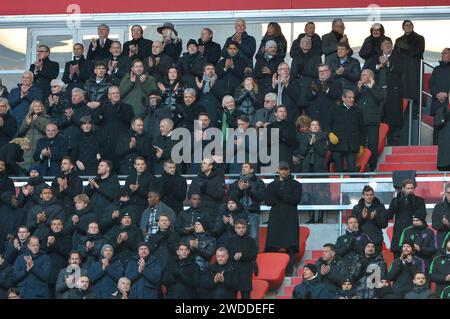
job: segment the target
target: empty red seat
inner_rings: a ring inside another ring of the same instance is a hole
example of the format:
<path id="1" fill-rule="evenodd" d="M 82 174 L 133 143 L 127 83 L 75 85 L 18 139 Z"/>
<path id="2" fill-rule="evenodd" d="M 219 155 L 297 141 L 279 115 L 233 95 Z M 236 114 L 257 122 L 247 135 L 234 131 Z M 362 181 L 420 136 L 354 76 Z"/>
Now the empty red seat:
<path id="1" fill-rule="evenodd" d="M 386 249 L 382 251 L 382 255 L 384 260 L 385 260 L 387 267 L 387 269 L 389 269 L 391 264 L 394 259 L 394 254 L 389 250 Z"/>
<path id="2" fill-rule="evenodd" d="M 289 258 L 288 254 L 282 253 L 262 253 L 258 255 L 256 260 L 258 267 L 258 276 L 255 276 L 254 279 L 263 280 L 267 281 L 269 285 L 269 289 L 275 289 L 279 288 L 282 284 L 285 276 L 285 270 L 289 262 Z"/>
<path id="3" fill-rule="evenodd" d="M 429 84 L 431 76 L 431 73 L 424 73 L 423 76 L 423 90 L 426 92 L 430 93 L 430 84 Z"/>
<path id="4" fill-rule="evenodd" d="M 264 299 L 266 294 L 269 289 L 269 285 L 267 281 L 263 280 L 252 279 L 252 289 L 250 297 L 252 299 Z M 240 291 L 238 291 L 237 295 L 237 299 L 242 299 L 242 297 Z"/>
<path id="5" fill-rule="evenodd" d="M 364 148 L 364 152 L 363 152 L 362 156 L 358 157 L 356 163 L 356 167 L 359 168 L 359 172 L 362 173 L 366 172 L 366 164 L 367 166 L 369 159 L 370 161 L 371 153 L 370 149 L 366 148 Z"/>
<path id="6" fill-rule="evenodd" d="M 299 229 L 300 234 L 299 241 L 299 252 L 295 255 L 296 261 L 297 262 L 301 262 L 299 261 L 303 258 L 306 248 L 306 242 L 310 234 L 310 230 L 308 227 L 304 226 L 300 226 Z"/>
<path id="7" fill-rule="evenodd" d="M 379 129 L 379 136 L 378 151 L 378 155 L 381 155 L 384 149 L 385 144 L 386 140 L 389 130 L 389 125 L 385 123 L 381 123 Z"/>

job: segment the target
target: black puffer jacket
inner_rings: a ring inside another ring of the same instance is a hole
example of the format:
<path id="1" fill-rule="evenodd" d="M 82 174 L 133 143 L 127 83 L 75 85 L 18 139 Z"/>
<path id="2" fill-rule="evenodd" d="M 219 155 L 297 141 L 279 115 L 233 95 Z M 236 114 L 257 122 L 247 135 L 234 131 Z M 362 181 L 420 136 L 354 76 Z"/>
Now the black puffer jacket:
<path id="1" fill-rule="evenodd" d="M 382 103 L 384 99 L 384 94 L 382 90 L 379 86 L 375 85 L 371 88 L 367 86 L 362 86 L 358 92 L 357 99 L 357 103 L 363 114 L 364 125 L 368 126 L 373 125 L 377 126 L 380 124 L 382 117 Z"/>
<path id="2" fill-rule="evenodd" d="M 177 257 L 171 259 L 163 270 L 162 278 L 162 282 L 167 288 L 167 299 L 193 299 L 198 298 L 197 292 L 200 282 L 200 268 L 191 257 L 181 260 Z"/>
<path id="3" fill-rule="evenodd" d="M 218 207 L 223 201 L 225 193 L 224 180 L 223 176 L 219 175 L 214 168 L 208 176 L 203 173 L 201 173 L 193 179 L 189 189 L 189 198 L 193 193 L 201 194 L 202 201 L 201 202 L 201 207 L 204 211 L 211 216 L 217 216 L 218 212 Z"/>

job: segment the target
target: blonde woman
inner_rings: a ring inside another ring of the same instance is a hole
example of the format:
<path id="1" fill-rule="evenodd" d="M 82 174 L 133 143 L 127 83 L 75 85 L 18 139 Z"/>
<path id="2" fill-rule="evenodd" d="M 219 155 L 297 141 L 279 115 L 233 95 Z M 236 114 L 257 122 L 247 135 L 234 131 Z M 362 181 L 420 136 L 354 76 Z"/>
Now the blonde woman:
<path id="1" fill-rule="evenodd" d="M 21 167 L 27 168 L 35 163 L 32 157 L 35 150 L 36 144 L 39 139 L 45 136 L 45 128 L 47 124 L 51 123 L 51 117 L 46 114 L 44 104 L 39 100 L 34 100 L 29 107 L 29 111 L 22 123 L 22 124 L 19 130 L 19 136 L 28 138 L 30 142 L 31 148 L 31 152 L 24 153 L 24 161 Z"/>
<path id="2" fill-rule="evenodd" d="M 162 34 L 163 52 L 172 58 L 176 62 L 180 56 L 182 49 L 182 40 L 178 37 L 178 33 L 175 29 L 173 24 L 169 22 L 165 22 L 162 26 L 157 28 L 158 33 Z"/>
<path id="3" fill-rule="evenodd" d="M 8 143 L 13 137 L 16 133 L 17 129 L 17 124 L 16 120 L 10 113 L 10 106 L 8 100 L 5 98 L 0 98 L 0 147 Z"/>
<path id="4" fill-rule="evenodd" d="M 12 176 L 26 176 L 26 170 L 18 163 L 24 162 L 23 155 L 30 152 L 31 146 L 30 142 L 28 138 L 15 138 L 5 145 L 0 148 L 0 159 L 4 161 L 6 165 L 6 169 L 7 175 Z"/>

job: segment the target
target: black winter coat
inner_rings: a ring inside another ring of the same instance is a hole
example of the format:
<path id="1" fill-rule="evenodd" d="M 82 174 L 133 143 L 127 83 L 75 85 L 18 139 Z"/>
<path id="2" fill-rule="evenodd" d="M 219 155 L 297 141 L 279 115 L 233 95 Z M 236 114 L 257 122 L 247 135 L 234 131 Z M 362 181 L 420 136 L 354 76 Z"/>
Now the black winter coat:
<path id="1" fill-rule="evenodd" d="M 5 262 L 4 263 L 0 265 L 0 299 L 7 299 L 8 296 L 7 293 L 10 288 L 13 287 L 14 283 L 12 273 L 12 269 L 10 265 Z"/>
<path id="2" fill-rule="evenodd" d="M 425 272 L 425 264 L 423 260 L 417 256 L 413 256 L 413 261 L 410 263 L 405 260 L 403 261 L 398 258 L 393 261 L 390 267 L 389 271 L 387 275 L 387 280 L 394 281 L 393 288 L 393 292 L 403 297 L 407 293 L 413 289 L 413 281 L 414 275 L 418 272 Z"/>
<path id="3" fill-rule="evenodd" d="M 24 153 L 19 144 L 12 143 L 8 143 L 0 147 L 0 160 L 4 161 L 6 165 L 6 174 L 10 176 L 22 176 L 27 175 L 27 171 L 17 163 L 23 162 L 24 158 L 23 157 Z"/>
<path id="4" fill-rule="evenodd" d="M 205 58 L 207 63 L 211 63 L 215 66 L 216 66 L 220 59 L 221 55 L 221 49 L 220 44 L 214 42 L 211 37 L 211 39 L 205 42 L 204 42 L 200 39 L 198 39 L 198 42 L 199 46 L 203 46 L 204 47 L 203 58 Z"/>
<path id="5" fill-rule="evenodd" d="M 108 237 L 114 249 L 115 257 L 120 260 L 124 268 L 125 269 L 130 259 L 135 253 L 138 249 L 139 243 L 143 241 L 143 236 L 142 232 L 139 228 L 132 224 L 129 226 L 124 226 L 122 225 L 114 227 L 111 232 L 109 237 Z M 119 244 L 117 241 L 119 234 L 125 231 L 128 235 L 128 238 Z"/>
<path id="6" fill-rule="evenodd" d="M 152 254 L 156 257 L 160 264 L 162 269 L 166 268 L 167 263 L 176 256 L 176 251 L 178 247 L 180 241 L 180 237 L 175 231 L 171 230 L 164 231 L 158 230 L 155 234 L 151 235 L 148 240 L 148 245 Z"/>
<path id="7" fill-rule="evenodd" d="M 120 186 L 117 175 L 109 175 L 106 179 L 101 179 L 98 175 L 95 179 L 100 188 L 91 188 L 90 185 L 86 185 L 84 189 L 84 193 L 90 197 L 90 202 L 91 206 L 98 217 L 100 216 L 103 209 L 113 202 L 116 199 L 120 189 Z"/>
<path id="8" fill-rule="evenodd" d="M 67 266 L 68 262 L 68 256 L 72 248 L 72 240 L 71 236 L 64 234 L 64 232 L 55 233 L 52 231 L 50 231 L 49 236 L 55 237 L 55 242 L 48 247 L 48 237 L 44 241 L 42 249 L 43 249 L 50 259 L 51 263 L 51 270 L 49 279 L 49 283 L 53 285 L 56 283 L 59 271 L 63 268 Z"/>
<path id="9" fill-rule="evenodd" d="M 143 133 L 141 135 L 133 130 L 131 130 L 125 134 L 121 135 L 117 141 L 115 153 L 115 161 L 118 166 L 118 170 L 120 175 L 129 175 L 134 168 L 134 162 L 137 157 L 143 157 L 147 162 L 150 157 L 151 152 L 152 148 L 151 142 L 147 135 Z M 130 142 L 132 137 L 134 137 L 136 141 L 136 145 L 132 148 L 130 148 Z"/>
<path id="10" fill-rule="evenodd" d="M 132 184 L 140 186 L 135 192 L 131 192 L 130 198 L 133 204 L 137 205 L 137 206 L 141 207 L 145 206 L 145 208 L 149 205 L 147 200 L 148 196 L 148 192 L 153 189 L 159 189 L 158 179 L 151 174 L 146 170 L 142 175 L 138 175 L 137 171 L 134 169 L 127 177 L 125 183 L 125 188 L 131 191 L 129 187 Z M 143 214 L 140 211 L 139 214 Z"/>
<path id="11" fill-rule="evenodd" d="M 414 254 L 424 260 L 427 271 L 432 261 L 432 257 L 437 253 L 438 249 L 433 229 L 429 229 L 427 224 L 424 224 L 420 226 L 410 226 L 404 229 L 401 236 L 399 244 L 399 250 L 403 246 L 404 241 L 410 241 L 420 247 L 420 251 L 416 251 Z"/>
<path id="12" fill-rule="evenodd" d="M 287 121 L 293 123 L 297 120 L 298 116 L 304 112 L 302 108 L 305 104 L 306 99 L 305 86 L 305 79 L 290 79 L 287 87 L 283 86 L 281 97 L 281 103 L 286 106 L 287 110 Z M 276 85 L 272 90 L 273 93 L 280 95 L 280 86 Z"/>
<path id="13" fill-rule="evenodd" d="M 151 55 L 151 50 L 153 42 L 152 40 L 146 39 L 142 37 L 138 39 L 133 39 L 128 41 L 123 44 L 123 50 L 122 55 L 129 58 L 131 61 L 135 59 L 139 59 L 142 61 L 147 57 Z M 129 56 L 130 50 L 130 45 L 134 45 L 138 47 L 138 53 L 130 57 Z"/>
<path id="14" fill-rule="evenodd" d="M 58 218 L 64 221 L 65 219 L 63 208 L 59 205 L 55 196 L 49 201 L 39 200 L 39 204 L 34 206 L 29 209 L 27 219 L 27 226 L 30 233 L 39 238 L 41 243 L 47 237 L 49 232 L 52 219 Z M 46 217 L 45 222 L 41 223 L 37 223 L 37 216 L 39 212 L 44 212 Z"/>
<path id="15" fill-rule="evenodd" d="M 237 292 L 239 288 L 239 274 L 237 269 L 234 263 L 229 261 L 224 265 L 220 265 L 217 263 L 209 266 L 206 272 L 202 275 L 201 282 L 201 286 L 207 290 L 206 298 L 211 299 L 236 299 Z M 214 278 L 217 273 L 223 273 L 224 277 L 224 282 L 215 283 Z"/>
<path id="16" fill-rule="evenodd" d="M 90 78 L 90 79 L 86 81 L 86 100 L 89 102 L 93 101 L 102 102 L 107 100 L 108 98 L 108 90 L 111 85 L 112 85 L 111 80 L 107 74 L 98 84 L 96 81 L 96 77 L 95 75 Z"/>
<path id="17" fill-rule="evenodd" d="M 301 38 L 305 37 L 307 35 L 305 33 L 301 33 L 293 42 L 289 53 L 292 59 L 295 59 L 302 51 L 300 47 L 300 42 Z M 320 36 L 318 34 L 314 33 L 315 34 L 311 37 L 312 45 L 311 51 L 320 56 L 322 55 L 322 40 Z"/>
<path id="18" fill-rule="evenodd" d="M 242 220 L 246 221 L 248 224 L 248 217 L 247 213 L 239 203 L 235 211 L 230 211 L 227 206 L 227 202 L 219 208 L 219 213 L 217 216 L 214 224 L 212 233 L 217 239 L 219 245 L 226 245 L 229 239 L 235 235 L 234 226 L 230 223 L 224 223 L 223 218 L 226 217 L 232 217 L 233 221 Z"/>
<path id="19" fill-rule="evenodd" d="M 100 154 L 101 158 L 105 158 L 105 149 L 107 142 L 102 135 L 99 134 L 99 132 L 92 132 L 87 133 L 81 133 L 74 141 L 73 148 L 71 154 L 72 160 L 82 162 L 85 168 L 84 170 L 78 170 L 78 173 L 83 176 L 96 176 L 98 168 L 99 160 L 97 160 L 97 154 Z"/>
<path id="20" fill-rule="evenodd" d="M 244 74 L 244 70 L 248 65 L 249 62 L 244 58 L 238 55 L 234 57 L 230 57 L 227 53 L 227 56 L 220 60 L 216 68 L 217 72 L 218 79 L 223 80 L 223 95 L 233 95 L 236 89 L 243 81 Z M 231 59 L 234 64 L 234 68 L 232 68 L 225 70 L 225 63 L 227 59 Z"/>
<path id="21" fill-rule="evenodd" d="M 288 163 L 291 168 L 292 166 L 292 156 L 294 151 L 297 146 L 296 131 L 295 125 L 293 123 L 286 120 L 278 121 L 278 120 L 274 122 L 267 125 L 269 137 L 268 139 L 269 143 L 273 143 L 272 142 L 271 132 L 273 128 L 278 129 L 279 138 L 278 141 L 275 141 L 275 144 L 269 144 L 269 148 L 272 152 L 272 148 L 279 147 L 279 161 L 284 161 Z"/>
<path id="22" fill-rule="evenodd" d="M 86 56 L 88 60 L 96 62 L 99 61 L 106 61 L 111 55 L 110 50 L 112 42 L 112 40 L 106 37 L 105 42 L 103 47 L 101 47 L 100 40 L 101 39 L 96 40 L 97 45 L 95 50 L 93 50 L 93 46 L 91 42 L 89 45 L 88 51 Z"/>
<path id="23" fill-rule="evenodd" d="M 181 260 L 177 256 L 168 261 L 165 268 L 163 268 L 162 281 L 161 281 L 167 288 L 167 299 L 194 299 L 198 298 L 197 289 L 200 284 L 200 268 L 191 257 Z"/>
<path id="24" fill-rule="evenodd" d="M 107 58 L 105 62 L 108 67 L 108 75 L 110 76 L 110 80 L 113 85 L 119 86 L 122 79 L 125 74 L 129 72 L 131 68 L 130 63 L 131 65 L 131 61 L 128 57 L 121 55 L 117 57 L 111 56 Z M 111 72 L 109 70 L 109 66 L 113 61 L 117 61 L 117 69 L 116 69 Z"/>
<path id="25" fill-rule="evenodd" d="M 68 216 L 75 208 L 73 201 L 74 197 L 82 193 L 83 187 L 81 178 L 78 175 L 76 171 L 72 171 L 67 174 L 63 174 L 57 177 L 52 181 L 52 188 L 54 196 L 58 199 L 65 213 L 65 216 Z M 59 177 L 67 180 L 67 189 L 61 192 L 57 179 Z"/>
<path id="26" fill-rule="evenodd" d="M 193 179 L 191 184 L 189 188 L 188 197 L 190 198 L 192 194 L 196 193 L 201 195 L 201 209 L 207 214 L 215 219 L 218 213 L 218 208 L 223 201 L 225 193 L 225 184 L 223 176 L 217 173 L 216 169 L 213 169 L 211 173 L 208 176 L 203 173 L 201 173 Z"/>
<path id="27" fill-rule="evenodd" d="M 200 220 L 205 223 L 206 223 L 205 228 L 210 229 L 213 225 L 215 220 L 210 220 L 208 216 L 199 208 L 191 207 L 179 213 L 176 220 L 175 227 L 175 231 L 181 236 L 185 236 L 190 235 L 194 233 L 193 229 L 189 231 L 185 228 L 189 228 L 195 225 L 196 221 Z"/>
<path id="28" fill-rule="evenodd" d="M 361 74 L 361 69 L 360 62 L 356 59 L 348 56 L 343 64 L 338 56 L 333 58 L 329 61 L 331 77 L 340 81 L 342 85 L 343 89 L 350 89 L 356 92 L 357 86 L 357 82 L 359 81 Z M 341 65 L 344 69 L 344 73 L 341 75 L 336 74 L 336 69 L 337 71 Z"/>
<path id="29" fill-rule="evenodd" d="M 9 143 L 9 142 L 15 135 L 18 129 L 16 119 L 12 116 L 10 114 L 8 110 L 5 114 L 0 114 L 0 119 L 1 117 L 3 121 L 3 125 L 0 128 L 0 148 L 4 145 Z"/>
<path id="30" fill-rule="evenodd" d="M 291 63 L 291 74 L 290 72 L 292 78 L 300 78 L 305 77 L 311 80 L 316 80 L 318 77 L 318 67 L 322 62 L 321 55 L 316 53 L 313 48 L 311 50 L 305 53 L 301 50 L 298 53 L 293 59 Z"/>
<path id="31" fill-rule="evenodd" d="M 68 153 L 66 144 L 64 138 L 58 134 L 54 138 L 50 139 L 44 137 L 38 140 L 35 151 L 33 155 L 33 159 L 39 163 L 39 170 L 40 176 L 57 176 L 60 172 L 60 164 L 64 156 Z M 51 158 L 44 157 L 42 160 L 40 157 L 41 151 L 46 147 L 50 148 L 51 152 Z"/>
<path id="32" fill-rule="evenodd" d="M 31 64 L 29 70 L 34 73 L 34 84 L 41 89 L 43 98 L 48 97 L 51 93 L 50 84 L 52 80 L 57 78 L 59 73 L 59 63 L 52 61 L 48 58 L 43 59 L 42 70 L 35 73 L 35 64 Z"/>
<path id="33" fill-rule="evenodd" d="M 274 57 L 269 59 L 264 55 L 258 57 L 253 72 L 254 79 L 256 79 L 258 83 L 259 97 L 262 102 L 266 93 L 272 92 L 273 88 L 272 87 L 272 82 L 273 74 L 277 73 L 279 64 L 285 61 L 283 57 L 278 55 Z M 266 67 L 270 70 L 270 74 L 265 74 L 261 71 Z"/>
<path id="34" fill-rule="evenodd" d="M 197 53 L 191 55 L 187 52 L 185 52 L 182 57 L 178 59 L 178 69 L 181 74 L 181 78 L 182 82 L 186 84 L 188 87 L 195 88 L 197 87 L 196 82 L 196 77 L 201 79 L 203 75 L 203 69 L 206 64 L 206 60 L 202 57 L 200 52 L 195 52 Z"/>
<path id="35" fill-rule="evenodd" d="M 326 262 L 321 258 L 318 259 L 315 264 L 319 273 L 322 265 L 326 265 L 330 267 L 330 271 L 324 275 L 320 274 L 321 283 L 322 282 L 330 293 L 337 293 L 341 288 L 341 284 L 343 279 L 343 265 L 341 257 L 337 255 L 330 262 Z"/>
<path id="36" fill-rule="evenodd" d="M 240 180 L 237 180 L 231 185 L 230 190 L 230 197 L 239 199 L 240 203 L 247 213 L 260 213 L 260 203 L 264 200 L 266 187 L 264 182 L 257 177 L 257 176 L 253 174 L 246 177 L 249 183 L 249 188 L 240 191 L 238 184 Z"/>
<path id="37" fill-rule="evenodd" d="M 379 63 L 378 57 L 383 53 L 380 46 L 381 42 L 384 38 L 383 36 L 376 38 L 371 35 L 365 39 L 359 51 L 359 56 L 366 61 L 362 69 L 370 68 Z M 371 70 L 375 72 L 375 68 Z"/>
<path id="38" fill-rule="evenodd" d="M 15 192 L 10 191 L 6 191 L 0 195 L 0 246 L 7 240 L 7 236 L 10 235 L 14 237 L 17 233 L 19 227 L 26 223 L 27 216 L 26 211 L 22 208 L 18 207 L 17 203 L 13 202 L 13 197 L 15 197 Z M 0 247 L 0 252 L 3 251 L 3 247 Z"/>
<path id="39" fill-rule="evenodd" d="M 139 226 L 141 212 L 136 211 L 136 207 L 131 200 L 124 202 L 116 199 L 113 203 L 106 207 L 102 214 L 98 219 L 99 227 L 102 233 L 107 237 L 111 236 L 111 232 L 115 227 L 119 227 L 123 216 L 128 213 L 131 217 L 133 225 Z M 119 211 L 119 216 L 113 219 L 112 215 L 114 211 Z"/>
<path id="40" fill-rule="evenodd" d="M 84 89 L 86 81 L 90 78 L 93 73 L 93 64 L 82 56 L 78 60 L 74 60 L 66 62 L 64 72 L 62 77 L 62 81 L 67 85 L 66 90 L 71 97 L 72 88 L 79 88 Z M 73 65 L 78 65 L 79 73 L 75 73 L 71 79 L 70 72 L 70 67 Z"/>
<path id="41" fill-rule="evenodd" d="M 263 56 L 265 52 L 265 46 L 268 41 L 275 41 L 277 45 L 277 56 L 279 56 L 284 59 L 287 53 L 287 42 L 284 36 L 283 35 L 275 37 L 270 35 L 266 35 L 261 39 L 261 43 L 258 50 L 256 55 L 256 59 L 257 59 Z"/>
<path id="42" fill-rule="evenodd" d="M 384 93 L 382 89 L 378 85 L 374 85 L 371 89 L 367 86 L 362 86 L 362 88 L 356 92 L 357 94 L 357 105 L 361 110 L 363 114 L 363 120 L 365 126 L 379 126 L 382 118 L 382 103 L 384 100 Z"/>
<path id="43" fill-rule="evenodd" d="M 90 269 L 91 265 L 99 259 L 101 254 L 101 250 L 104 245 L 110 242 L 105 238 L 99 234 L 96 235 L 88 234 L 85 236 L 80 236 L 77 246 L 77 250 L 81 252 L 82 260 L 83 261 L 82 266 L 87 269 Z M 92 249 L 88 250 L 86 244 L 89 240 L 94 246 Z"/>
<path id="44" fill-rule="evenodd" d="M 442 170 L 446 170 L 450 165 L 450 150 L 449 146 L 450 130 L 450 109 L 443 107 L 438 110 L 434 118 L 434 129 L 439 129 L 438 142 L 438 151 L 437 168 Z"/>
<path id="45" fill-rule="evenodd" d="M 447 80 L 450 78 L 450 62 L 446 62 L 440 61 L 438 66 L 435 67 L 432 72 L 431 77 L 429 81 L 430 93 L 432 96 L 432 102 L 431 106 L 430 115 L 435 115 L 437 110 L 442 107 L 446 107 L 449 102 L 448 96 L 442 104 L 436 97 L 436 94 L 440 92 L 444 92 L 448 94 L 450 90 L 450 81 Z"/>
<path id="46" fill-rule="evenodd" d="M 430 266 L 429 272 L 431 280 L 436 283 L 436 293 L 440 296 L 445 288 L 449 286 L 449 282 L 445 279 L 450 273 L 450 255 L 447 251 L 446 246 L 449 240 L 450 240 L 450 236 L 447 236 L 443 243 L 442 247 L 438 253 L 434 258 Z"/>
<path id="47" fill-rule="evenodd" d="M 448 220 L 450 218 L 449 214 L 450 210 L 450 204 L 448 200 L 444 198 L 443 202 L 435 205 L 432 215 L 432 226 L 437 232 L 436 239 L 437 237 L 438 250 L 443 246 L 444 240 L 446 236 L 450 230 L 450 227 L 443 224 L 442 219 L 445 215 Z"/>
<path id="48" fill-rule="evenodd" d="M 174 175 L 169 175 L 164 171 L 161 176 L 157 181 L 160 188 L 161 196 L 161 201 L 170 207 L 178 216 L 183 210 L 183 203 L 186 197 L 187 187 L 187 182 L 186 178 L 177 173 Z"/>
<path id="49" fill-rule="evenodd" d="M 352 215 L 357 217 L 359 225 L 360 225 L 361 231 L 369 236 L 376 246 L 378 250 L 377 252 L 380 253 L 383 241 L 383 236 L 382 229 L 387 227 L 388 223 L 385 207 L 376 196 L 371 205 L 367 209 L 367 214 L 366 218 L 363 218 L 362 213 L 364 208 L 366 207 L 364 199 L 362 197 L 358 202 L 358 204 L 353 207 L 352 211 Z M 371 212 L 376 212 L 374 219 L 371 219 Z"/>
<path id="50" fill-rule="evenodd" d="M 328 171 L 326 159 L 326 155 L 328 150 L 328 139 L 325 133 L 319 132 L 315 134 L 316 140 L 314 144 L 310 143 L 312 136 L 312 132 L 297 132 L 297 136 L 298 148 L 294 150 L 293 155 L 301 157 L 301 172 L 307 173 L 311 172 L 315 172 L 322 173 Z M 310 169 L 312 164 L 312 170 Z"/>
<path id="51" fill-rule="evenodd" d="M 173 66 L 175 62 L 171 57 L 163 53 L 161 53 L 156 55 L 152 54 L 143 60 L 144 66 L 144 72 L 154 77 L 156 82 L 160 82 L 167 77 L 168 72 L 169 68 Z M 159 58 L 159 61 L 157 62 L 156 58 Z"/>
<path id="52" fill-rule="evenodd" d="M 81 236 L 86 236 L 87 234 L 88 227 L 91 222 L 97 221 L 97 216 L 91 208 L 90 206 L 78 211 L 76 210 L 72 211 L 67 217 L 64 228 L 64 233 L 70 235 L 72 239 L 72 247 L 76 248 Z M 79 222 L 75 224 L 71 221 L 73 216 L 79 216 Z"/>
<path id="53" fill-rule="evenodd" d="M 256 49 L 256 41 L 254 37 L 249 35 L 248 34 L 248 33 L 244 31 L 241 35 L 241 42 L 239 46 L 239 55 L 250 63 L 251 67 L 253 63 L 253 57 L 255 53 Z M 222 57 L 226 57 L 228 55 L 227 48 L 228 44 L 232 41 L 233 41 L 233 36 L 228 37 L 221 51 Z"/>
<path id="54" fill-rule="evenodd" d="M 336 145 L 330 144 L 329 149 L 334 152 L 347 152 L 358 153 L 360 146 L 365 146 L 365 132 L 362 113 L 358 106 L 351 107 L 348 109 L 343 103 L 334 108 L 332 112 L 330 129 L 338 137 L 339 141 Z"/>

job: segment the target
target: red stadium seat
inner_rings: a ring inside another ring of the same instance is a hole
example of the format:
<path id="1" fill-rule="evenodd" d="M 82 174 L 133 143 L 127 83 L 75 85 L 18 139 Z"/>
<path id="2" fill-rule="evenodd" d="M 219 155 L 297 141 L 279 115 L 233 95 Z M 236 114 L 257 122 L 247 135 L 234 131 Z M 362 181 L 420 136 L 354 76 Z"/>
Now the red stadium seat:
<path id="1" fill-rule="evenodd" d="M 363 155 L 357 158 L 356 165 L 357 169 L 359 166 L 359 172 L 362 173 L 366 172 L 366 167 L 371 156 L 371 152 L 370 149 L 366 148 L 364 148 L 364 150 Z"/>
<path id="2" fill-rule="evenodd" d="M 258 276 L 254 276 L 254 279 L 263 280 L 267 281 L 269 285 L 269 289 L 275 289 L 279 288 L 282 284 L 285 276 L 285 270 L 289 262 L 289 258 L 288 254 L 282 253 L 262 253 L 258 254 L 256 262 L 258 266 Z"/>
<path id="3" fill-rule="evenodd" d="M 430 93 L 430 83 L 431 73 L 424 73 L 423 76 L 423 90 L 428 93 Z"/>
<path id="4" fill-rule="evenodd" d="M 389 130 L 389 125 L 385 123 L 381 123 L 380 125 L 379 132 L 378 155 L 381 155 L 384 149 L 385 144 L 386 140 Z"/>
<path id="5" fill-rule="evenodd" d="M 260 227 L 259 230 L 258 244 L 259 248 L 259 253 L 263 253 L 265 251 L 265 247 L 267 234 L 267 227 Z"/>
<path id="6" fill-rule="evenodd" d="M 300 234 L 299 243 L 299 251 L 295 256 L 296 262 L 301 262 L 299 261 L 303 258 L 306 248 L 306 242 L 310 234 L 310 230 L 308 227 L 304 226 L 300 226 L 299 229 Z"/>
<path id="7" fill-rule="evenodd" d="M 407 108 L 409 104 L 409 100 L 407 99 L 403 99 L 402 102 L 403 102 L 402 106 L 403 110 L 404 113 Z"/>
<path id="8" fill-rule="evenodd" d="M 385 260 L 387 267 L 387 269 L 389 269 L 391 264 L 394 259 L 394 255 L 390 250 L 384 249 L 383 248 L 382 253 L 383 259 Z"/>
<path id="9" fill-rule="evenodd" d="M 252 286 L 253 288 L 251 292 L 250 299 L 264 299 L 266 294 L 269 289 L 269 285 L 267 281 L 263 280 L 252 279 Z M 239 290 L 237 294 L 237 299 L 242 299 L 241 293 Z"/>
<path id="10" fill-rule="evenodd" d="M 387 227 L 386 231 L 389 239 L 390 241 L 391 242 L 392 242 L 393 232 L 393 226 L 388 226 L 390 227 Z"/>

